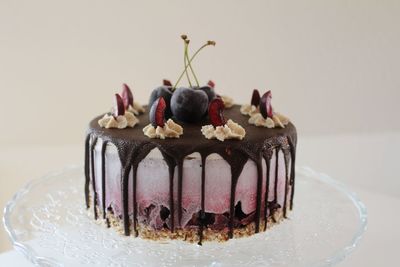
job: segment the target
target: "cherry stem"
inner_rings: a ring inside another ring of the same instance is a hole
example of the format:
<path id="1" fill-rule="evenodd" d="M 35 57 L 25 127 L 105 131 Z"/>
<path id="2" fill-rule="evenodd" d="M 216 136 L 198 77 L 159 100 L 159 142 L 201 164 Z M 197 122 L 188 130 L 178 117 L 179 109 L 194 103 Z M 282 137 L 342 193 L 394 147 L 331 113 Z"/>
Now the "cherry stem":
<path id="1" fill-rule="evenodd" d="M 201 50 L 210 45 L 215 45 L 215 43 L 213 42 L 208 41 L 208 42 L 199 48 L 193 55 L 190 59 L 189 58 L 188 64 L 185 65 L 185 69 L 184 70 L 181 74 L 173 87 L 173 90 L 175 90 L 182 78 L 190 64 Z"/>
<path id="2" fill-rule="evenodd" d="M 200 86 L 199 83 L 198 79 L 197 78 L 193 69 L 190 61 L 188 52 L 189 40 L 187 40 L 186 53 L 186 59 L 188 63 L 190 70 L 196 82 L 198 88 Z M 186 67 L 186 62 L 185 65 Z"/>
<path id="3" fill-rule="evenodd" d="M 188 49 L 189 41 L 185 39 L 184 40 L 184 65 L 185 67 L 188 63 L 186 62 L 189 60 L 188 57 Z M 192 86 L 187 68 L 185 68 L 185 73 L 190 87 L 192 87 Z"/>

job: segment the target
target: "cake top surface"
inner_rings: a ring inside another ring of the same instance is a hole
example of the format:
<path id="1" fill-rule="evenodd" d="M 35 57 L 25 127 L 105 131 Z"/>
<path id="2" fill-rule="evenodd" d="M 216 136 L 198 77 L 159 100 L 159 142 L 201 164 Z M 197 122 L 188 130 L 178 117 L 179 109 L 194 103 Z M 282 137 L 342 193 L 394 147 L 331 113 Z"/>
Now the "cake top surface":
<path id="1" fill-rule="evenodd" d="M 207 151 L 207 154 L 215 153 L 224 154 L 230 154 L 229 150 L 237 150 L 254 155 L 272 138 L 281 137 L 288 137 L 292 142 L 296 143 L 296 127 L 290 122 L 283 128 L 268 128 L 255 126 L 248 123 L 248 116 L 241 114 L 239 105 L 234 105 L 233 107 L 224 111 L 226 117 L 235 121 L 242 125 L 246 131 L 246 137 L 242 140 L 225 140 L 223 143 L 215 139 L 206 139 L 201 132 L 202 125 L 207 124 L 208 119 L 206 117 L 202 122 L 194 123 L 182 123 L 184 131 L 180 138 L 164 139 L 151 139 L 144 135 L 142 129 L 145 125 L 150 124 L 149 115 L 147 111 L 137 116 L 140 122 L 136 127 L 121 129 L 109 129 L 101 127 L 97 122 L 103 115 L 96 117 L 90 122 L 89 129 L 89 133 L 98 137 L 104 140 L 110 141 L 120 149 L 127 145 L 142 146 L 149 145 L 153 147 L 158 147 L 162 152 L 174 154 L 174 157 L 180 155 L 184 157 L 194 152 L 200 152 Z"/>

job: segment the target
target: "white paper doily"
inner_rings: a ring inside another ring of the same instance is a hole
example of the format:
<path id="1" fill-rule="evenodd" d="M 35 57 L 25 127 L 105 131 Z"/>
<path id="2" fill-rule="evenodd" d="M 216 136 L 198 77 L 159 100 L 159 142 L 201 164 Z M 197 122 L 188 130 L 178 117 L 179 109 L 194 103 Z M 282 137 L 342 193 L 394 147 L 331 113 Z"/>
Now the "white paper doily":
<path id="1" fill-rule="evenodd" d="M 296 191 L 293 211 L 288 214 L 289 218 L 270 230 L 247 238 L 235 239 L 225 243 L 214 243 L 206 242 L 201 246 L 180 241 L 172 241 L 161 243 L 121 236 L 113 230 L 95 223 L 92 216 L 85 208 L 83 190 L 84 179 L 82 167 L 69 167 L 63 170 L 33 181 L 19 191 L 5 207 L 3 222 L 15 249 L 21 252 L 32 262 L 41 266 L 212 266 L 331 266 L 341 261 L 355 249 L 366 228 L 367 220 L 366 208 L 356 195 L 348 190 L 341 184 L 328 176 L 304 167 L 296 169 Z"/>

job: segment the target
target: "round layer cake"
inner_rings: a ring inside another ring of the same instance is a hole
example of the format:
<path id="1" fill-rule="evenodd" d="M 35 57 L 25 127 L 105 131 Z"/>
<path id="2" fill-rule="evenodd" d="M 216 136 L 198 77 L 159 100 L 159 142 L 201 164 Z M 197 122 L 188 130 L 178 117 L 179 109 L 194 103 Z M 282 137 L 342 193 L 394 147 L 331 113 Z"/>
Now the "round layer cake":
<path id="1" fill-rule="evenodd" d="M 200 130 L 207 120 L 195 123 L 182 123 L 183 133 L 179 138 L 163 139 L 152 139 L 144 135 L 142 128 L 150 123 L 148 111 L 138 116 L 139 124 L 132 128 L 118 129 L 107 129 L 99 126 L 100 116 L 91 121 L 86 139 L 85 172 L 86 176 L 85 189 L 87 207 L 93 207 L 95 219 L 102 220 L 110 227 L 114 227 L 125 234 L 154 240 L 167 239 L 180 239 L 192 242 L 201 242 L 207 240 L 216 240 L 223 241 L 235 237 L 248 236 L 261 231 L 266 231 L 269 227 L 287 217 L 287 212 L 293 208 L 293 202 L 295 179 L 295 156 L 297 136 L 295 126 L 290 122 L 283 128 L 278 127 L 274 128 L 259 127 L 249 124 L 249 117 L 241 114 L 239 105 L 235 105 L 231 108 L 225 110 L 225 116 L 239 124 L 247 131 L 244 140 L 228 140 L 206 139 Z"/>

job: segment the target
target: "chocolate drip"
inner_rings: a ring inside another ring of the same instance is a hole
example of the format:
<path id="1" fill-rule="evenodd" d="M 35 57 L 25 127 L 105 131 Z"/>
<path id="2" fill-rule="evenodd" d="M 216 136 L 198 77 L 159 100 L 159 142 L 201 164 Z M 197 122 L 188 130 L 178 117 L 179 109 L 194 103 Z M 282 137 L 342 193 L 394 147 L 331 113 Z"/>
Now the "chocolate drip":
<path id="1" fill-rule="evenodd" d="M 202 169 L 201 180 L 201 206 L 199 226 L 199 240 L 198 244 L 201 245 L 202 245 L 203 235 L 204 224 L 205 216 L 205 170 L 206 160 L 206 156 L 202 155 L 201 156 L 202 163 L 201 164 Z"/>
<path id="2" fill-rule="evenodd" d="M 136 237 L 138 236 L 137 223 L 137 166 L 133 165 L 133 176 L 132 180 L 133 188 L 133 225 L 135 236 Z"/>
<path id="3" fill-rule="evenodd" d="M 101 153 L 101 168 L 102 186 L 102 203 L 103 219 L 106 219 L 106 199 L 105 195 L 106 195 L 105 170 L 105 154 L 108 141 L 104 141 L 102 142 Z M 108 226 L 108 222 L 107 220 L 107 224 Z"/>
<path id="4" fill-rule="evenodd" d="M 270 182 L 270 165 L 271 155 L 266 155 L 264 156 L 266 163 L 266 183 L 265 192 L 264 211 L 264 231 L 267 230 L 267 225 L 268 207 L 269 188 Z"/>
<path id="5" fill-rule="evenodd" d="M 133 189 L 132 187 L 133 197 L 132 203 L 133 209 L 133 228 L 135 237 L 138 236 L 137 223 L 137 185 L 137 170 L 140 163 L 148 154 L 155 146 L 154 144 L 150 143 L 145 143 L 139 146 L 132 150 L 131 155 L 127 163 L 130 164 L 130 168 L 132 171 L 132 183 Z M 124 191 L 128 192 L 129 179 L 127 178 Z M 124 213 L 128 214 L 129 212 L 128 205 L 124 205 Z M 128 196 L 124 201 L 128 202 Z M 128 177 L 129 177 L 129 170 L 128 172 Z"/>
<path id="6" fill-rule="evenodd" d="M 261 203 L 262 185 L 262 181 L 263 177 L 262 172 L 262 156 L 260 152 L 260 158 L 257 162 L 257 172 L 258 176 L 257 181 L 257 196 L 256 205 L 255 224 L 255 232 L 257 233 L 259 232 L 259 228 L 261 213 Z"/>
<path id="7" fill-rule="evenodd" d="M 230 204 L 230 210 L 229 215 L 230 213 L 229 223 L 228 225 L 229 229 L 228 236 L 230 239 L 233 238 L 234 219 L 235 215 L 235 196 L 237 183 L 240 175 L 244 166 L 248 159 L 248 157 L 241 155 L 240 157 L 241 152 L 237 151 L 233 154 L 238 157 L 236 158 L 225 158 L 225 160 L 227 160 L 230 165 L 231 169 L 231 183 Z M 229 149 L 227 153 L 231 157 L 232 153 Z"/>
<path id="8" fill-rule="evenodd" d="M 129 176 L 131 169 L 132 171 L 133 199 L 133 228 L 136 237 L 138 235 L 137 226 L 136 228 L 137 220 L 137 210 L 136 187 L 136 183 L 137 169 L 140 163 L 155 146 L 154 144 L 150 143 L 142 143 L 144 144 L 134 146 L 134 148 L 128 153 L 128 157 L 123 168 L 121 188 L 122 190 L 123 215 L 124 221 L 124 229 L 125 235 L 130 235 L 129 222 L 129 206 L 128 199 L 129 187 L 128 189 L 129 181 Z"/>
<path id="9" fill-rule="evenodd" d="M 174 189 L 173 191 L 174 183 L 174 168 L 169 167 L 169 189 L 170 197 L 169 195 L 170 201 L 169 199 L 170 204 L 170 208 L 171 218 L 170 217 L 171 232 L 174 232 L 175 227 L 175 219 L 174 214 L 175 214 L 174 195 Z"/>
<path id="10" fill-rule="evenodd" d="M 174 213 L 175 215 L 174 195 L 174 174 L 176 163 L 174 159 L 164 152 L 162 152 L 164 159 L 166 162 L 168 166 L 169 172 L 169 196 L 170 216 L 170 226 L 171 232 L 174 232 L 175 226 L 175 218 Z"/>
<path id="11" fill-rule="evenodd" d="M 90 134 L 88 134 L 85 141 L 85 164 L 84 168 L 85 176 L 85 184 L 84 188 L 85 196 L 86 207 L 88 208 L 90 207 L 89 198 L 89 193 L 90 175 L 89 158 L 90 150 L 89 145 L 90 147 Z"/>
<path id="12" fill-rule="evenodd" d="M 288 149 L 283 149 L 285 166 L 285 191 L 283 209 L 283 217 L 286 218 L 288 217 L 286 216 L 287 210 L 287 198 L 289 183 L 289 178 L 288 180 L 289 172 L 289 157 L 290 159 L 289 151 L 286 150 Z"/>
<path id="13" fill-rule="evenodd" d="M 233 228 L 235 209 L 234 210 L 235 199 L 235 195 L 237 180 L 232 177 L 231 181 L 231 185 L 230 204 L 230 213 L 229 226 L 228 224 L 229 229 L 228 236 L 230 239 L 233 238 Z"/>
<path id="14" fill-rule="evenodd" d="M 124 232 L 126 236 L 130 235 L 129 212 L 129 200 L 128 196 L 129 188 L 128 189 L 129 181 L 129 175 L 132 168 L 133 159 L 137 152 L 140 147 L 135 144 L 131 150 L 129 150 L 123 147 L 122 148 L 117 146 L 119 154 L 121 161 L 122 168 L 121 175 L 121 192 L 122 200 L 121 198 L 122 208 L 122 214 L 124 225 Z M 123 160 L 121 159 L 121 155 L 123 155 Z"/>
<path id="15" fill-rule="evenodd" d="M 290 148 L 291 160 L 290 182 L 291 188 L 290 208 L 291 211 L 293 208 L 293 201 L 295 189 L 295 166 L 296 152 L 296 148 L 294 143 L 293 142 L 292 138 L 289 137 L 288 140 Z"/>
<path id="16" fill-rule="evenodd" d="M 183 178 L 183 163 L 184 159 L 179 159 L 178 162 L 178 189 L 177 193 L 178 201 L 178 225 L 182 227 L 181 223 L 182 217 L 182 196 Z"/>
<path id="17" fill-rule="evenodd" d="M 128 194 L 128 189 L 129 175 L 131 168 L 131 164 L 127 164 L 127 166 L 123 167 L 121 186 L 122 194 L 123 212 L 124 232 L 126 236 L 130 236 L 129 219 L 129 213 Z"/>
<path id="18" fill-rule="evenodd" d="M 228 237 L 232 238 L 233 234 L 235 215 L 235 198 L 237 182 L 245 164 L 249 160 L 253 160 L 257 167 L 257 201 L 255 215 L 255 232 L 259 231 L 262 203 L 262 181 L 263 177 L 262 164 L 262 159 L 266 159 L 266 177 L 264 209 L 265 230 L 267 225 L 268 208 L 276 210 L 278 198 L 277 191 L 279 152 L 281 148 L 285 154 L 286 176 L 286 191 L 291 186 L 290 210 L 292 208 L 294 191 L 294 169 L 296 142 L 296 128 L 290 123 L 285 128 L 268 129 L 255 127 L 247 123 L 248 118 L 240 114 L 240 107 L 236 105 L 225 112 L 226 116 L 241 124 L 246 130 L 247 134 L 245 139 L 241 141 L 235 140 L 227 140 L 223 142 L 205 139 L 200 130 L 204 122 L 197 125 L 192 124 L 188 125 L 183 124 L 184 134 L 181 138 L 164 140 L 147 138 L 142 132 L 142 127 L 127 128 L 122 130 L 110 129 L 105 129 L 98 126 L 97 122 L 100 116 L 91 122 L 85 144 L 85 188 L 86 204 L 89 208 L 90 163 L 92 167 L 92 176 L 94 195 L 95 218 L 97 218 L 97 196 L 95 184 L 94 159 L 94 150 L 97 138 L 101 138 L 103 142 L 101 153 L 102 187 L 102 197 L 103 218 L 105 218 L 106 205 L 105 200 L 106 191 L 105 186 L 106 175 L 105 170 L 106 159 L 105 155 L 107 143 L 112 143 L 117 148 L 122 168 L 121 175 L 122 216 L 125 235 L 130 235 L 129 198 L 128 187 L 130 173 L 132 169 L 133 203 L 133 228 L 136 236 L 138 235 L 137 226 L 138 205 L 137 198 L 137 170 L 140 163 L 153 148 L 158 148 L 161 152 L 169 170 L 169 225 L 171 232 L 175 231 L 175 218 L 177 205 L 177 221 L 180 227 L 184 227 L 181 223 L 183 207 L 182 199 L 183 181 L 183 164 L 185 157 L 195 152 L 199 152 L 201 156 L 202 167 L 201 184 L 201 209 L 199 213 L 199 244 L 202 243 L 206 217 L 205 202 L 205 172 L 206 158 L 213 153 L 219 154 L 229 164 L 231 171 L 231 182 L 228 229 Z M 274 149 L 276 153 L 275 180 L 275 199 L 272 204 L 268 202 L 268 194 L 270 182 L 270 162 Z M 177 181 L 177 204 L 174 199 L 174 178 L 175 166 L 178 170 Z M 142 126 L 148 124 L 148 114 L 138 116 Z M 289 182 L 288 179 L 288 156 L 286 146 L 290 152 L 291 168 Z M 287 200 L 285 195 L 284 211 Z M 90 148 L 91 137 L 93 141 Z"/>
<path id="19" fill-rule="evenodd" d="M 97 210 L 97 206 L 96 208 L 97 202 L 97 193 L 96 186 L 95 171 L 94 156 L 95 146 L 97 142 L 97 137 L 94 137 L 91 147 L 91 166 L 92 180 L 92 184 L 94 195 L 93 203 L 94 207 L 94 216 L 96 221 L 98 217 Z"/>
<path id="20" fill-rule="evenodd" d="M 274 202 L 277 203 L 278 203 L 278 194 L 277 190 L 278 184 L 278 175 L 279 163 L 278 165 L 279 159 L 279 153 L 280 149 L 278 146 L 275 150 L 275 159 L 276 157 L 275 164 L 275 174 L 274 191 Z"/>

